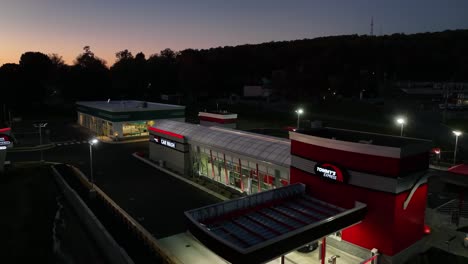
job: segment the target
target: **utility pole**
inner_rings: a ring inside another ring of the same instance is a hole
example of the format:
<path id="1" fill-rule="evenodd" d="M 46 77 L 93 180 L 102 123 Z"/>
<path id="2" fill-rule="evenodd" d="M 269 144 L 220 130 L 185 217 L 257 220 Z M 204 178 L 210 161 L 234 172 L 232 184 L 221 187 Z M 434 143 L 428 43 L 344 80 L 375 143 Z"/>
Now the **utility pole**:
<path id="1" fill-rule="evenodd" d="M 42 128 L 45 128 L 46 127 L 48 123 L 38 123 L 34 124 L 34 128 L 35 127 L 39 129 L 39 144 L 41 147 L 42 143 Z M 43 151 L 41 148 L 40 153 L 40 161 L 41 161 L 45 160 L 43 158 Z"/>

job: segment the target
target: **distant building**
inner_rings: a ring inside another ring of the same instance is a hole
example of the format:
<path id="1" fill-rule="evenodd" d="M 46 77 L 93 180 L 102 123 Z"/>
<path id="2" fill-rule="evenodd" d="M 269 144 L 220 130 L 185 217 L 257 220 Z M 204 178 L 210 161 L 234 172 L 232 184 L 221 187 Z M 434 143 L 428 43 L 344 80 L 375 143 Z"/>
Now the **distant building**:
<path id="1" fill-rule="evenodd" d="M 395 83 L 395 87 L 399 89 L 403 92 L 409 96 L 431 99 L 434 101 L 439 101 L 444 103 L 440 105 L 441 110 L 445 108 L 452 110 L 465 109 L 468 107 L 468 83 L 460 82 L 411 82 L 399 82 Z"/>
<path id="2" fill-rule="evenodd" d="M 256 86 L 244 86 L 243 89 L 243 97 L 252 98 L 267 98 L 271 96 L 273 90 L 262 87 L 264 86 L 258 85 Z"/>
<path id="3" fill-rule="evenodd" d="M 454 95 L 463 94 L 468 95 L 468 83 L 458 82 L 412 82 L 408 81 L 406 82 L 398 82 L 394 83 L 394 86 L 399 89 L 406 94 L 411 95 L 415 95 L 438 96 L 442 97 L 446 94 Z"/>
<path id="4" fill-rule="evenodd" d="M 405 82 L 401 81 L 394 84 L 400 90 L 409 95 L 423 95 L 442 96 L 447 93 L 456 94 L 464 94 L 468 95 L 468 83 L 458 82 L 415 82 L 407 81 Z"/>
<path id="5" fill-rule="evenodd" d="M 161 94 L 161 100 L 162 100 L 169 103 L 175 103 L 180 104 L 183 99 L 183 95 L 181 94 Z"/>
<path id="6" fill-rule="evenodd" d="M 167 119 L 185 122 L 185 106 L 130 100 L 120 101 L 97 101 L 77 102 L 78 124 L 87 128 L 94 132 L 99 136 L 107 136 L 116 140 L 134 137 L 149 135 L 147 127 L 152 126 L 161 119 Z"/>

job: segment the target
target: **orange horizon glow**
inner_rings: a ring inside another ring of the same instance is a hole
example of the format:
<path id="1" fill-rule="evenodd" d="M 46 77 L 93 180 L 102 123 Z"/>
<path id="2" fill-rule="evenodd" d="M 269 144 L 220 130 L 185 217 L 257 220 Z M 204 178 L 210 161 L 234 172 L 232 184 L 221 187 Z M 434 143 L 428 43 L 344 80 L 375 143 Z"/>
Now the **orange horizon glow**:
<path id="1" fill-rule="evenodd" d="M 429 32 L 468 28 L 465 11 L 468 7 L 468 1 L 461 2 L 456 0 L 442 1 L 433 0 L 395 1 L 376 0 L 371 4 L 366 0 L 346 1 L 338 4 L 334 1 L 297 1 L 293 4 L 278 0 L 202 1 L 156 1 L 144 0 L 122 1 L 96 1 L 90 0 L 70 1 L 48 0 L 2 0 L 0 10 L 0 65 L 7 63 L 18 63 L 22 54 L 29 51 L 37 51 L 46 54 L 56 53 L 62 57 L 69 66 L 82 51 L 84 46 L 90 46 L 95 55 L 105 60 L 108 66 L 114 65 L 116 52 L 127 49 L 134 54 L 142 52 L 148 57 L 167 48 L 178 51 L 190 48 L 197 49 L 300 39 L 324 36 L 358 34 L 369 34 L 371 15 L 374 19 L 375 31 L 380 34 Z"/>

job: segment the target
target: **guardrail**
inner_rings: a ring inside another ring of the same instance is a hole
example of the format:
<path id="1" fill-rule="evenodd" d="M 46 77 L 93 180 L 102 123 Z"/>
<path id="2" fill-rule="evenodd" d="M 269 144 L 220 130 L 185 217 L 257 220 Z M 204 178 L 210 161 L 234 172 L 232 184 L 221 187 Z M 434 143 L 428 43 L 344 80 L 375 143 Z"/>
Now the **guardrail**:
<path id="1" fill-rule="evenodd" d="M 91 210 L 73 189 L 67 183 L 59 172 L 52 166 L 52 170 L 54 174 L 56 183 L 66 199 L 80 219 L 80 220 L 84 225 L 93 238 L 98 247 L 101 249 L 102 254 L 110 264 L 134 264 L 133 261 L 114 239 Z"/>

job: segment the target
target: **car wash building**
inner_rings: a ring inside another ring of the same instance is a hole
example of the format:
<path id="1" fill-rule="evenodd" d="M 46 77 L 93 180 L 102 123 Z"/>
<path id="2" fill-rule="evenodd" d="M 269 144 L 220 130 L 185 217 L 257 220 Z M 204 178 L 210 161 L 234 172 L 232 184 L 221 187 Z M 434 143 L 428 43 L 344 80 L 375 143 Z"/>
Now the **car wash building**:
<path id="1" fill-rule="evenodd" d="M 98 136 L 106 136 L 116 140 L 149 135 L 147 127 L 156 124 L 159 120 L 168 119 L 180 121 L 185 121 L 185 107 L 183 106 L 131 100 L 119 101 L 107 100 L 109 101 L 95 101 L 77 102 L 76 104 L 78 119 L 78 124 L 87 128 L 94 132 Z"/>
<path id="2" fill-rule="evenodd" d="M 210 127 L 167 120 L 161 120 L 149 128 L 150 132 L 149 158 L 154 161 L 164 163 L 164 166 L 185 175 L 192 175 L 203 176 L 249 194 L 260 192 L 289 184 L 290 150 L 290 140 L 272 137 L 221 127 Z"/>
<path id="3" fill-rule="evenodd" d="M 421 252 L 425 225 L 424 219 L 425 215 L 430 142 L 423 140 L 328 128 L 322 128 L 313 130 L 290 132 L 291 146 L 290 185 L 250 196 L 185 212 L 191 233 L 208 248 L 223 258 L 233 263 L 261 263 L 277 258 L 298 248 L 310 241 L 320 241 L 321 263 L 325 263 L 324 253 L 327 244 L 351 254 L 366 259 L 363 263 L 376 263 L 378 255 L 378 263 L 403 263 L 411 257 Z"/>

